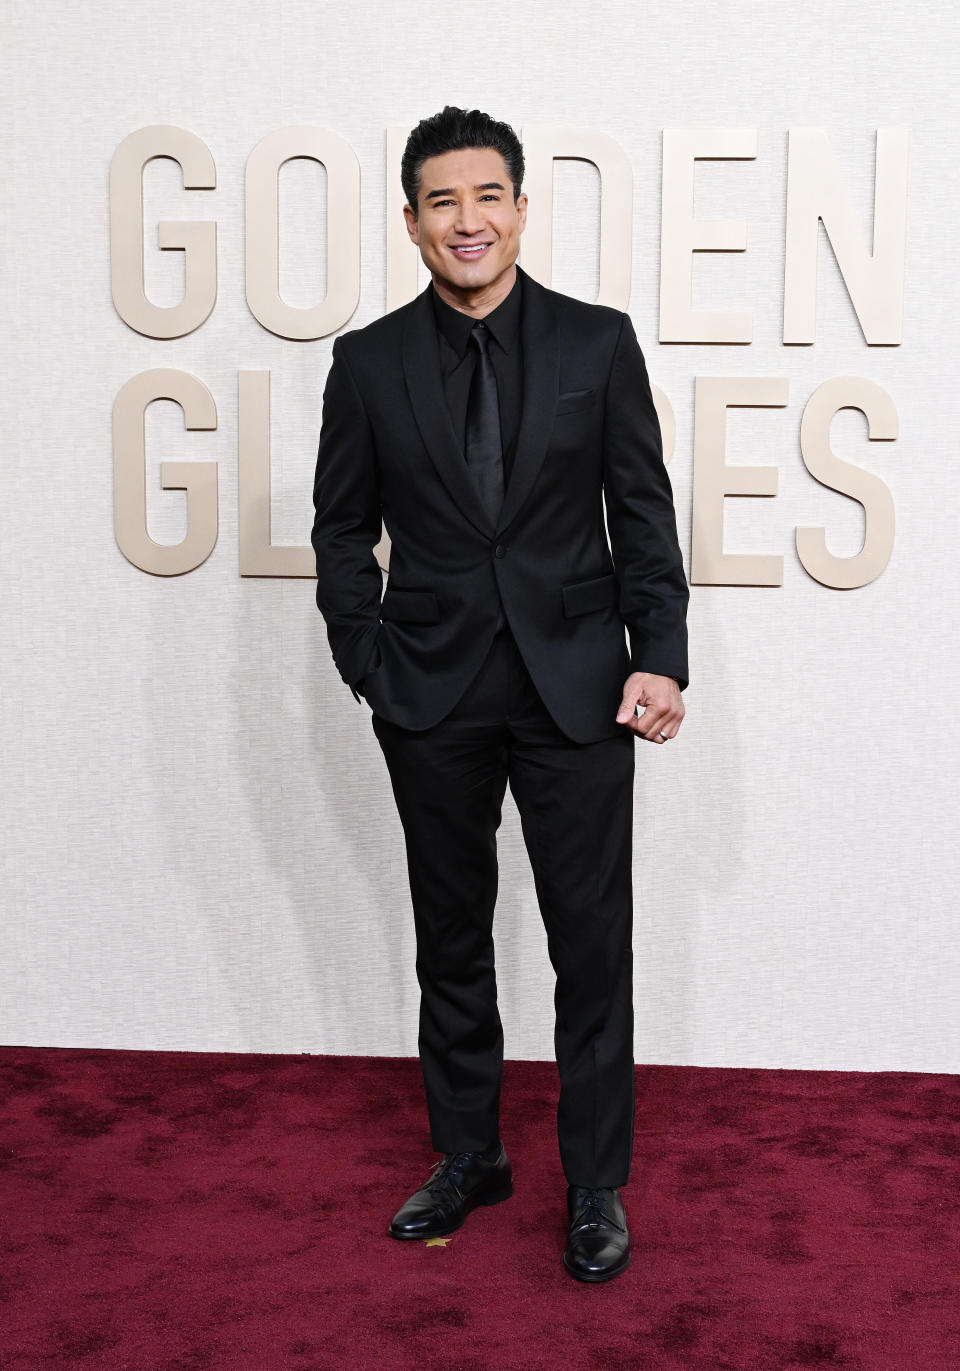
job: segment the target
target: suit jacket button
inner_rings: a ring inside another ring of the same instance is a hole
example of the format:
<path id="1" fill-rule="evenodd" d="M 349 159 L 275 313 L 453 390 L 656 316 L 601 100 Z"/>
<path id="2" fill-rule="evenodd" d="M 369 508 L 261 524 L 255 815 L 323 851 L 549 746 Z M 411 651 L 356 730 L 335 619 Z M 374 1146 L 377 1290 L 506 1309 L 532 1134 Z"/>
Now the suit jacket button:
<path id="1" fill-rule="evenodd" d="M 498 558 L 503 558 L 507 552 L 507 547 L 502 544 L 497 544 L 495 548 L 495 556 Z"/>

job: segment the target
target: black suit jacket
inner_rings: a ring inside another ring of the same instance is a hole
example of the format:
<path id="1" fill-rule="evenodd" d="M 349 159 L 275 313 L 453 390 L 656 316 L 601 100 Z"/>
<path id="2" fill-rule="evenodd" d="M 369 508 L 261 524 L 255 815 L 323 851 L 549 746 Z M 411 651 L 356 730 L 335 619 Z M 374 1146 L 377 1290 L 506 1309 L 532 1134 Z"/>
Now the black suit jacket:
<path id="1" fill-rule="evenodd" d="M 435 322 L 427 288 L 411 302 L 335 340 L 325 389 L 314 493 L 318 601 L 336 666 L 351 689 L 359 680 L 375 713 L 407 729 L 424 730 L 439 722 L 459 700 L 489 651 L 500 599 L 533 683 L 558 727 L 575 742 L 587 743 L 623 731 L 614 718 L 630 670 L 668 675 L 687 685 L 686 608 L 689 594 L 677 538 L 674 506 L 644 359 L 628 314 L 551 291 L 523 272 L 524 410 L 501 515 L 494 526 L 479 501 L 444 401 Z M 381 538 L 381 519 L 392 542 L 387 590 L 372 549 Z"/>

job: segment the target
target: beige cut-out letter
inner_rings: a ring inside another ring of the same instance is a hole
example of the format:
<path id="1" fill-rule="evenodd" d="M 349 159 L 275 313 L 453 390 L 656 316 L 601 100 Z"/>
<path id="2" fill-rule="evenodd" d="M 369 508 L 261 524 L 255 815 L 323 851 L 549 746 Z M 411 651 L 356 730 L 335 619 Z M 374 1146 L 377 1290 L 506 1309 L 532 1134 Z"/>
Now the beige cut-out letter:
<path id="1" fill-rule="evenodd" d="M 241 576 L 307 578 L 316 576 L 315 557 L 311 545 L 273 545 L 271 539 L 271 474 L 270 371 L 240 371 L 238 378 L 238 512 L 239 568 Z M 388 569 L 389 540 L 384 530 L 383 539 L 374 550 L 383 568 Z"/>
<path id="2" fill-rule="evenodd" d="M 696 161 L 706 159 L 752 159 L 757 156 L 758 134 L 756 129 L 709 128 L 705 129 L 665 129 L 663 135 L 661 232 L 660 341 L 692 343 L 750 343 L 753 337 L 753 312 L 694 312 L 692 304 L 692 268 L 694 252 L 745 252 L 747 245 L 747 224 L 740 220 L 698 220 L 694 218 L 694 185 Z"/>
<path id="3" fill-rule="evenodd" d="M 788 344 L 811 344 L 815 342 L 819 236 L 819 221 L 823 224 L 867 344 L 901 344 L 902 340 L 906 234 L 908 129 L 877 129 L 872 253 L 866 248 L 866 237 L 824 129 L 800 128 L 789 131 L 785 260 L 783 343 Z"/>
<path id="4" fill-rule="evenodd" d="M 838 589 L 858 588 L 877 578 L 889 562 L 894 540 L 895 512 L 891 490 L 879 477 L 834 456 L 830 449 L 830 429 L 833 416 L 842 408 L 856 408 L 866 416 L 869 440 L 895 440 L 899 435 L 897 410 L 891 397 L 880 385 L 863 377 L 846 376 L 829 379 L 814 391 L 804 408 L 800 432 L 801 452 L 808 471 L 822 484 L 859 502 L 864 508 L 865 531 L 862 549 L 853 556 L 837 557 L 828 551 L 823 527 L 798 527 L 795 534 L 798 557 L 809 574 L 823 584 Z"/>
<path id="5" fill-rule="evenodd" d="M 240 574 L 244 576 L 287 577 L 308 577 L 317 575 L 312 547 L 305 545 L 274 546 L 271 542 L 270 371 L 242 371 L 238 374 L 238 525 Z"/>
<path id="6" fill-rule="evenodd" d="M 152 574 L 170 576 L 188 573 L 202 564 L 216 545 L 218 533 L 218 488 L 216 461 L 161 462 L 161 488 L 187 491 L 187 534 L 179 545 L 161 545 L 152 540 L 146 528 L 145 416 L 148 405 L 158 399 L 169 399 L 180 405 L 187 430 L 214 430 L 217 426 L 217 409 L 212 394 L 198 378 L 181 370 L 161 368 L 145 371 L 127 381 L 117 395 L 113 408 L 114 522 L 116 540 L 122 553 L 132 564 Z"/>
<path id="7" fill-rule="evenodd" d="M 143 336 L 166 339 L 182 337 L 198 328 L 213 311 L 217 293 L 216 226 L 215 222 L 161 221 L 157 226 L 157 239 L 160 250 L 182 250 L 185 254 L 185 293 L 179 305 L 160 307 L 147 300 L 144 282 L 142 170 L 150 159 L 167 156 L 181 165 L 184 189 L 213 189 L 216 185 L 215 164 L 207 146 L 193 134 L 176 126 L 154 125 L 133 132 L 120 143 L 112 158 L 109 179 L 111 286 L 114 304 L 122 320 Z"/>
<path id="8" fill-rule="evenodd" d="M 246 292 L 249 309 L 263 326 L 280 337 L 311 341 L 332 334 L 349 321 L 358 306 L 360 291 L 360 168 L 356 153 L 342 137 L 332 130 L 308 126 L 291 126 L 268 134 L 255 146 L 247 162 L 245 185 L 246 265 Z M 278 176 L 284 161 L 300 157 L 312 158 L 324 165 L 327 175 L 327 289 L 325 298 L 313 307 L 299 308 L 288 305 L 279 294 L 279 269 Z"/>
<path id="9" fill-rule="evenodd" d="M 782 585 L 783 559 L 781 555 L 732 554 L 723 552 L 723 522 L 724 500 L 727 496 L 776 496 L 778 485 L 778 468 L 774 466 L 727 466 L 725 461 L 727 408 L 734 406 L 761 407 L 787 405 L 789 396 L 788 378 L 697 377 L 695 383 L 695 417 L 691 584 Z"/>
<path id="10" fill-rule="evenodd" d="M 599 286 L 596 302 L 626 311 L 629 305 L 632 275 L 632 212 L 633 176 L 631 163 L 622 145 L 604 131 L 572 127 L 547 125 L 521 129 L 526 169 L 523 190 L 529 195 L 528 219 L 521 239 L 520 266 L 547 287 L 552 282 L 552 246 L 554 161 L 562 157 L 590 161 L 599 171 L 601 208 L 599 256 Z"/>

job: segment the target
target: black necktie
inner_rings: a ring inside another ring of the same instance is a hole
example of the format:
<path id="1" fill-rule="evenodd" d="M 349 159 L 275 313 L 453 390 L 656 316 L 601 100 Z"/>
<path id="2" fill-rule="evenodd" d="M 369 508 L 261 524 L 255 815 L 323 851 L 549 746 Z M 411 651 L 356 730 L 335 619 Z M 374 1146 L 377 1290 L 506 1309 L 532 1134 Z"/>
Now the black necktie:
<path id="1" fill-rule="evenodd" d="M 482 503 L 495 525 L 498 519 L 504 498 L 504 481 L 497 381 L 489 351 L 490 335 L 482 321 L 476 321 L 469 337 L 478 350 L 467 406 L 465 455 Z"/>

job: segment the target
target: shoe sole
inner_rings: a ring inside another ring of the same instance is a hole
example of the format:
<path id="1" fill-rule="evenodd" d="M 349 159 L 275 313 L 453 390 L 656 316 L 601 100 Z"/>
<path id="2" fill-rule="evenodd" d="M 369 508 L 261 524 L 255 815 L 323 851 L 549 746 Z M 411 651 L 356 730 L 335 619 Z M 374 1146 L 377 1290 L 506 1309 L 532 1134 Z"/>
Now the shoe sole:
<path id="1" fill-rule="evenodd" d="M 471 1197 L 465 1204 L 463 1213 L 460 1219 L 446 1226 L 413 1232 L 395 1231 L 391 1225 L 388 1229 L 389 1235 L 400 1240 L 413 1240 L 444 1236 L 457 1231 L 463 1224 L 466 1218 L 474 1208 L 482 1206 L 491 1206 L 512 1197 L 513 1191 L 512 1180 L 499 1188 L 483 1193 L 475 1198 Z"/>
<path id="2" fill-rule="evenodd" d="M 597 1283 L 612 1279 L 623 1272 L 630 1265 L 632 1252 L 628 1251 L 624 1260 L 616 1266 L 606 1271 L 595 1273 L 587 1273 L 574 1268 L 567 1261 L 566 1254 L 564 1254 L 563 1263 L 568 1272 L 577 1279 L 590 1283 Z"/>

